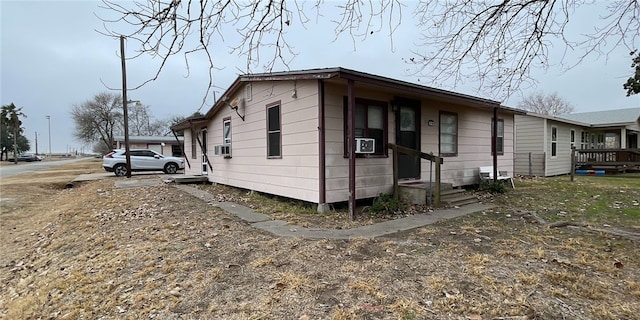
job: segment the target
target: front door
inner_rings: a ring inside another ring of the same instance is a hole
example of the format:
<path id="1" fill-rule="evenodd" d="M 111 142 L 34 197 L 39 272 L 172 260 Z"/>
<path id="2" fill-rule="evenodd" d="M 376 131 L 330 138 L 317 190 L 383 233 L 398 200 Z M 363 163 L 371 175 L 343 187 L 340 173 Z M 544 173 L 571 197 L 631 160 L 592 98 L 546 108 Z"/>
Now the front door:
<path id="1" fill-rule="evenodd" d="M 208 130 L 204 129 L 201 132 L 202 138 L 201 136 L 202 150 L 202 175 L 207 175 L 208 173 L 207 166 L 208 168 L 208 163 L 206 153 L 207 155 L 207 131 Z"/>
<path id="2" fill-rule="evenodd" d="M 396 144 L 402 146 L 420 151 L 420 101 L 404 99 L 396 99 Z M 420 179 L 420 158 L 415 156 L 404 154 L 398 154 L 398 179 Z"/>

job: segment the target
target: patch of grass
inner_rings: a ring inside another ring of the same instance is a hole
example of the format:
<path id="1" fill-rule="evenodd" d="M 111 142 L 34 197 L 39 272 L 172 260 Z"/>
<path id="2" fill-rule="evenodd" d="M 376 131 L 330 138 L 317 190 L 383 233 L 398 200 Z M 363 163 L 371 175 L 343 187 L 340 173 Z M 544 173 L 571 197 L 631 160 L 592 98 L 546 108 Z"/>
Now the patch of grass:
<path id="1" fill-rule="evenodd" d="M 352 281 L 348 283 L 348 287 L 357 292 L 354 294 L 358 295 L 362 293 L 366 294 L 378 301 L 382 301 L 386 296 L 383 294 L 378 286 L 378 280 L 374 278 L 369 278 L 367 279 L 360 279 Z"/>

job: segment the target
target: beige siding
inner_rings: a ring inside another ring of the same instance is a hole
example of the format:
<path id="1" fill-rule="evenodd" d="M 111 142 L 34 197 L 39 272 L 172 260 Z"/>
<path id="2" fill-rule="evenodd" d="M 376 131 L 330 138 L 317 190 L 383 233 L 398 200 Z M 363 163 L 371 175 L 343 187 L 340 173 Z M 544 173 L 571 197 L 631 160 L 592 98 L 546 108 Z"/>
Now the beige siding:
<path id="1" fill-rule="evenodd" d="M 547 158 L 547 162 L 545 176 L 552 176 L 565 174 L 569 174 L 571 171 L 571 151 L 570 132 L 573 128 L 576 132 L 576 142 L 579 146 L 579 141 L 581 129 L 580 129 L 575 126 L 564 123 L 551 120 L 548 120 L 547 129 L 547 136 L 546 140 L 547 145 L 546 150 Z M 551 133 L 552 127 L 557 128 L 557 155 L 554 157 L 552 153 Z"/>
<path id="2" fill-rule="evenodd" d="M 459 131 L 458 135 L 459 153 L 457 157 L 445 157 L 442 169 L 442 181 L 458 186 L 478 183 L 478 167 L 492 164 L 491 145 L 491 125 L 492 113 L 491 111 L 421 100 L 421 152 L 438 154 L 439 111 L 457 112 L 459 119 Z M 327 171 L 327 202 L 348 201 L 348 159 L 344 158 L 344 139 L 343 98 L 346 94 L 346 88 L 327 86 L 326 109 Z M 393 180 L 392 164 L 392 154 L 385 158 L 356 158 L 356 198 L 376 197 L 379 193 L 391 193 Z M 505 154 L 498 156 L 499 169 L 513 172 L 513 151 L 514 145 L 513 114 L 500 114 L 499 118 L 504 119 L 505 129 Z M 390 102 L 396 94 L 364 90 L 356 88 L 356 97 Z M 395 118 L 390 106 L 388 116 L 389 142 L 395 143 Z M 421 180 L 428 180 L 430 175 L 430 161 L 421 160 Z M 435 120 L 435 125 L 431 127 L 427 125 L 429 120 Z"/>
<path id="3" fill-rule="evenodd" d="M 458 155 L 454 157 L 444 157 L 442 168 L 442 181 L 458 186 L 479 183 L 479 167 L 493 165 L 493 158 L 491 152 L 492 112 L 488 110 L 427 102 L 426 108 L 431 111 L 426 114 L 437 123 L 432 127 L 423 127 L 423 143 L 423 148 L 426 141 L 435 146 L 434 153 L 438 153 L 437 147 L 439 128 L 439 112 L 444 111 L 458 113 Z M 508 171 L 511 175 L 513 172 L 513 148 L 514 144 L 513 135 L 513 115 L 499 113 L 498 118 L 504 120 L 504 154 L 497 156 L 499 170 Z M 423 179 L 428 174 L 423 165 Z M 425 106 L 423 102 L 423 111 Z"/>
<path id="4" fill-rule="evenodd" d="M 515 115 L 516 141 L 515 154 L 514 158 L 515 174 L 524 175 L 545 176 L 545 164 L 547 160 L 546 153 L 546 137 L 545 133 L 546 119 L 538 117 L 523 115 Z"/>
<path id="5" fill-rule="evenodd" d="M 325 117 L 326 163 L 326 198 L 328 203 L 347 201 L 349 197 L 349 175 L 348 158 L 344 158 L 344 134 L 343 97 L 347 95 L 345 87 L 327 85 L 325 89 Z M 356 199 L 376 197 L 381 193 L 391 193 L 393 181 L 392 162 L 392 157 L 382 158 L 356 158 Z M 356 97 L 382 101 L 389 101 L 393 99 L 393 95 L 374 91 L 356 90 Z M 389 143 L 395 141 L 393 112 L 388 108 Z"/>
<path id="6" fill-rule="evenodd" d="M 317 203 L 319 198 L 318 143 L 318 107 L 317 80 L 296 82 L 297 98 L 291 98 L 294 87 L 294 81 L 257 82 L 252 84 L 252 96 L 250 101 L 244 100 L 244 106 L 239 108 L 240 114 L 245 116 L 245 122 L 231 109 L 222 109 L 213 117 L 209 130 L 209 154 L 214 170 L 209 176 L 209 181 Z M 281 125 L 282 159 L 267 159 L 266 105 L 281 101 Z M 231 116 L 232 158 L 214 157 L 214 146 L 223 143 L 222 128 L 223 119 Z M 238 94 L 244 95 L 245 91 L 241 89 Z M 236 97 L 229 97 L 230 101 Z"/>

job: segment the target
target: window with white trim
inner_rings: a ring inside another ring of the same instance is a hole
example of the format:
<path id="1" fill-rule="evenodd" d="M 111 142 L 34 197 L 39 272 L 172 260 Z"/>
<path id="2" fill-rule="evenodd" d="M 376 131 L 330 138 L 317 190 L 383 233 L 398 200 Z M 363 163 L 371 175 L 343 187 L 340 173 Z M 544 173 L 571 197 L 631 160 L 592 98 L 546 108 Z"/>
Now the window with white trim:
<path id="1" fill-rule="evenodd" d="M 444 112 L 440 112 L 439 121 L 440 126 L 439 133 L 439 152 L 440 156 L 457 156 L 458 150 L 458 115 L 455 113 Z"/>
<path id="2" fill-rule="evenodd" d="M 267 158 L 282 158 L 281 131 L 281 121 L 280 102 L 276 102 L 269 105 L 267 105 Z"/>
<path id="3" fill-rule="evenodd" d="M 229 154 L 226 156 L 228 157 L 232 156 L 231 155 L 231 118 L 227 118 L 223 119 L 223 145 L 228 146 Z"/>
<path id="4" fill-rule="evenodd" d="M 572 149 L 574 146 L 575 148 L 575 130 L 573 129 L 571 129 L 570 134 L 570 141 Z"/>

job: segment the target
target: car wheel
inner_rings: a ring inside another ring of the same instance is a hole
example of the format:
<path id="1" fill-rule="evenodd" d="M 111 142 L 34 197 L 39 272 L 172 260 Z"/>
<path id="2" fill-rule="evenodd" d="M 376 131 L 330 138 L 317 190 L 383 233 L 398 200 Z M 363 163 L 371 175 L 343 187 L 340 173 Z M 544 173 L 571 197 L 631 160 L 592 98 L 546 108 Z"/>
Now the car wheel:
<path id="1" fill-rule="evenodd" d="M 174 174 L 177 172 L 178 168 L 177 164 L 173 163 L 167 163 L 164 168 L 164 172 L 167 174 Z"/>
<path id="2" fill-rule="evenodd" d="M 127 174 L 127 169 L 125 165 L 123 164 L 118 164 L 113 168 L 113 172 L 114 172 L 116 176 L 120 177 L 128 175 Z"/>

